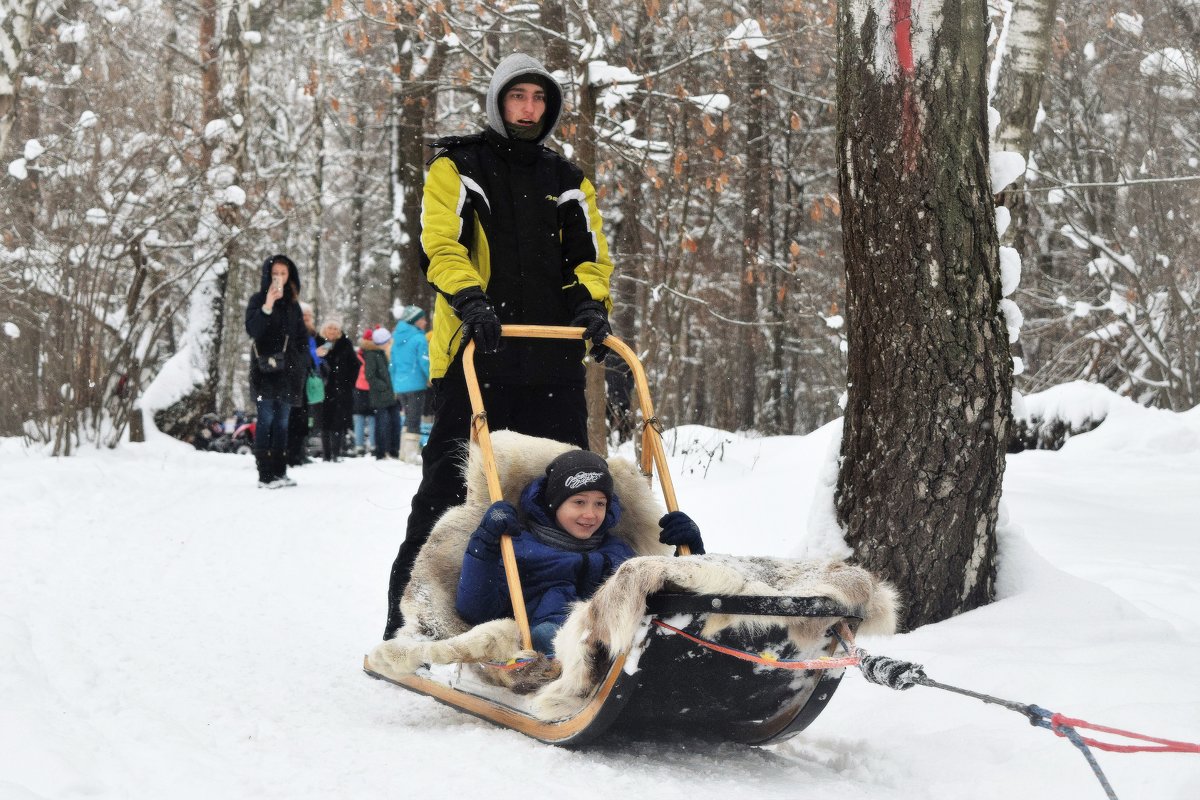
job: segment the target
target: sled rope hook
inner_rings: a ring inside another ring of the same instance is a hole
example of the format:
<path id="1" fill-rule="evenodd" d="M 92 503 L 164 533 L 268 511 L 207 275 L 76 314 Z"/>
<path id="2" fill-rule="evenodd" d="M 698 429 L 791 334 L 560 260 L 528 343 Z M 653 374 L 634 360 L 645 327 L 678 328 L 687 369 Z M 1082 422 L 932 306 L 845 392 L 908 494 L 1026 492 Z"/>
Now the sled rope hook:
<path id="1" fill-rule="evenodd" d="M 1156 752 L 1200 753 L 1200 744 L 1165 739 L 1090 723 L 1084 720 L 1067 717 L 1036 705 L 1019 703 L 938 682 L 928 678 L 922 665 L 881 656 L 871 656 L 857 647 L 852 640 L 848 642 L 834 629 L 833 634 L 847 652 L 858 655 L 860 670 L 867 681 L 898 690 L 906 690 L 917 684 L 956 693 L 1010 709 L 1024 715 L 1033 726 L 1047 729 L 1068 740 L 1081 752 L 1110 800 L 1119 800 L 1090 748 L 1119 753 Z M 1094 730 L 1157 745 L 1126 745 L 1084 737 L 1078 732 L 1079 728 Z"/>

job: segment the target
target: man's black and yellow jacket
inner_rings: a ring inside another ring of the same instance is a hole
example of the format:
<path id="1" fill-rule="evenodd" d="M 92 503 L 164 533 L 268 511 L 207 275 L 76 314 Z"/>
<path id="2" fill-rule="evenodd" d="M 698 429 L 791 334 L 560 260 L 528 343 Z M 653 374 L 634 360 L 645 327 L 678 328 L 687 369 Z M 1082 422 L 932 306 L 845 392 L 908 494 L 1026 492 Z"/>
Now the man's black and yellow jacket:
<path id="1" fill-rule="evenodd" d="M 424 190 L 421 243 L 428 262 L 427 279 L 438 292 L 430 348 L 431 378 L 442 378 L 459 358 L 461 323 L 447 300 L 462 289 L 480 286 L 492 301 L 501 323 L 570 325 L 580 301 L 596 300 L 611 309 L 610 291 L 611 263 L 593 186 L 573 163 L 539 143 L 509 139 L 489 127 L 477 135 L 439 139 L 434 145 L 441 148 L 431 163 Z M 578 383 L 584 380 L 582 340 L 506 340 L 500 353 L 475 357 L 480 380 L 514 384 Z"/>

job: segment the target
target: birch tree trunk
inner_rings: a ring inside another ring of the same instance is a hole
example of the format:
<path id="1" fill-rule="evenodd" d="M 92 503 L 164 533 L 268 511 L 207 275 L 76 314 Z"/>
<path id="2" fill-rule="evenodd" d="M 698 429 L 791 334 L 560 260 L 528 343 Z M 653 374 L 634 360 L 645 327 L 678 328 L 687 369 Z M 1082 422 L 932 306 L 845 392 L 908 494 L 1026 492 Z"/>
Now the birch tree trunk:
<path id="1" fill-rule="evenodd" d="M 21 76 L 20 71 L 23 53 L 28 43 L 36 0 L 0 0 L 0 46 L 0 155 L 5 152 L 8 138 L 15 118 L 17 93 Z"/>
<path id="2" fill-rule="evenodd" d="M 1007 26 L 1004 50 L 995 57 L 1001 59 L 992 104 L 1000 115 L 1000 123 L 996 131 L 993 150 L 1014 152 L 1028 160 L 1043 89 L 1044 78 L 1049 61 L 1051 37 L 1056 18 L 1057 0 L 1012 0 L 1013 6 Z M 1025 206 L 1024 195 L 1019 191 L 1008 191 L 1005 196 L 1005 204 L 1012 213 L 1014 224 L 1010 225 L 1004 236 L 1004 243 L 1012 243 L 1024 227 Z M 1023 174 L 1010 187 L 1016 190 L 1024 185 Z"/>
<path id="3" fill-rule="evenodd" d="M 905 0 L 840 3 L 838 101 L 839 182 L 847 279 L 849 337 L 848 392 L 836 503 L 848 542 L 863 565 L 896 584 L 905 599 L 907 629 L 940 620 L 987 603 L 994 594 L 997 518 L 1011 401 L 1011 365 L 1004 322 L 996 313 L 1001 298 L 995 222 L 989 183 L 985 78 L 987 14 L 984 0 L 911 3 Z"/>

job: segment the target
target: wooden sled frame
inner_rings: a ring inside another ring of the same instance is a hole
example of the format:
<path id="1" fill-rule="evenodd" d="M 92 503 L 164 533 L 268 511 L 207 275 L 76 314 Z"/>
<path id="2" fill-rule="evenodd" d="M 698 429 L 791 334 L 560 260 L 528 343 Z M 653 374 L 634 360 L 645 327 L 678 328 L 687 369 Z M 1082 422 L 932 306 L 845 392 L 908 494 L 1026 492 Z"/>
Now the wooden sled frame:
<path id="1" fill-rule="evenodd" d="M 676 651 L 692 647 L 681 638 L 652 628 L 638 646 L 639 668 L 626 671 L 629 655 L 617 654 L 579 710 L 568 717 L 547 722 L 484 693 L 469 692 L 435 679 L 423 670 L 398 677 L 372 671 L 364 658 L 364 672 L 373 677 L 430 697 L 452 707 L 550 744 L 579 746 L 593 740 L 614 725 L 641 684 L 646 652 L 654 640 L 671 641 Z M 660 615 L 690 615 L 697 633 L 706 614 L 720 608 L 722 613 L 778 617 L 801 616 L 843 619 L 857 628 L 858 614 L 828 599 L 762 596 L 729 598 L 662 592 L 649 598 L 646 621 Z M 840 681 L 842 669 L 805 672 L 803 680 L 790 676 L 789 701 L 759 718 L 717 723 L 723 737 L 755 745 L 779 741 L 803 730 L 823 710 Z M 644 369 L 632 348 L 611 334 L 603 343 L 625 360 L 633 376 L 643 418 L 640 470 L 651 481 L 656 473 L 669 512 L 678 508 L 661 437 L 662 427 L 654 413 Z M 463 355 L 464 374 L 472 406 L 471 440 L 479 445 L 492 503 L 503 498 L 485 411 L 474 365 L 474 341 L 468 342 Z M 533 648 L 511 537 L 504 535 L 500 546 L 515 617 L 525 649 Z M 501 332 L 504 337 L 581 339 L 584 327 L 504 325 Z M 687 691 L 673 685 L 669 677 L 659 680 L 658 693 Z M 691 662 L 711 656 L 711 652 L 694 648 L 682 654 Z M 837 643 L 832 635 L 821 653 L 832 655 Z M 751 678 L 752 669 L 738 661 L 744 669 L 744 678 Z M 676 555 L 689 555 L 687 547 L 680 547 Z"/>

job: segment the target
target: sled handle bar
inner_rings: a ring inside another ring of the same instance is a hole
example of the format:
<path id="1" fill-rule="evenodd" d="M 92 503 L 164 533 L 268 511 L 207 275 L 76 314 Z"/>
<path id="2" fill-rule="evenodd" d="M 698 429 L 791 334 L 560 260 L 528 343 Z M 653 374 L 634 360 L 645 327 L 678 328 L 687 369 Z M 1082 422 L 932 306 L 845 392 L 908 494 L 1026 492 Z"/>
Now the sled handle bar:
<path id="1" fill-rule="evenodd" d="M 643 419 L 640 472 L 648 478 L 657 473 L 668 511 L 676 511 L 678 506 L 661 439 L 661 425 L 655 416 L 644 369 L 635 352 L 625 342 L 610 334 L 603 344 L 622 357 L 631 370 Z M 462 362 L 465 380 L 472 408 L 470 438 L 480 446 L 491 503 L 504 499 L 490 437 L 490 433 L 474 363 L 475 343 L 470 339 L 464 349 Z M 514 613 L 525 649 L 532 649 L 532 640 L 511 537 L 505 534 L 501 539 L 501 553 Z M 503 337 L 553 339 L 583 339 L 584 327 L 525 325 L 502 325 Z M 676 554 L 689 555 L 691 550 L 685 546 L 679 546 Z"/>

